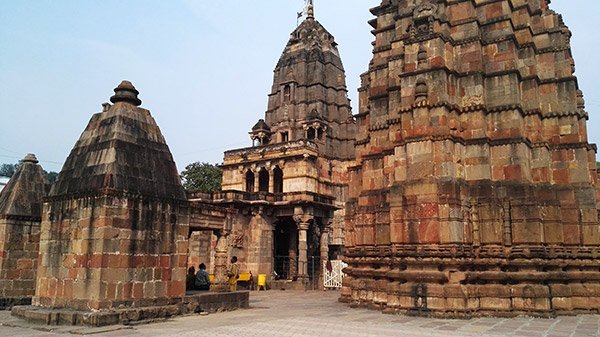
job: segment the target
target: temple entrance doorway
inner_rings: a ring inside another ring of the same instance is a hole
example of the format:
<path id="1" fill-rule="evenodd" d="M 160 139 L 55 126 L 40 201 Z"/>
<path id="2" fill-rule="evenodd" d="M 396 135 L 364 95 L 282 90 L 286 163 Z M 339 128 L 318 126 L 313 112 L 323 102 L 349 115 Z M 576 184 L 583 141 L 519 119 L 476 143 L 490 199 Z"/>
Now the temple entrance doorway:
<path id="1" fill-rule="evenodd" d="M 274 244 L 274 250 L 273 254 L 274 258 L 274 273 L 273 278 L 279 280 L 295 280 L 297 275 L 297 258 L 298 254 L 297 231 L 296 225 L 291 217 L 286 217 L 276 220 L 275 227 L 273 238 Z"/>

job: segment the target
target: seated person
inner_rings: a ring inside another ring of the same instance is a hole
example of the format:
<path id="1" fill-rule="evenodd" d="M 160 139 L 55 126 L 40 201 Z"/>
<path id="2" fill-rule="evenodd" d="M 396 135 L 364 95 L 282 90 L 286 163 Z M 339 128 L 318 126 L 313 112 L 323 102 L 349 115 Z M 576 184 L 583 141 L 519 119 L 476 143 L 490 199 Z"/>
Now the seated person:
<path id="1" fill-rule="evenodd" d="M 196 274 L 195 283 L 195 289 L 200 290 L 209 290 L 210 284 L 210 280 L 209 275 L 206 271 L 206 267 L 204 263 L 199 264 L 199 269 Z"/>
<path id="2" fill-rule="evenodd" d="M 186 290 L 194 290 L 195 288 L 195 268 L 192 266 L 188 268 L 188 273 L 186 276 Z"/>

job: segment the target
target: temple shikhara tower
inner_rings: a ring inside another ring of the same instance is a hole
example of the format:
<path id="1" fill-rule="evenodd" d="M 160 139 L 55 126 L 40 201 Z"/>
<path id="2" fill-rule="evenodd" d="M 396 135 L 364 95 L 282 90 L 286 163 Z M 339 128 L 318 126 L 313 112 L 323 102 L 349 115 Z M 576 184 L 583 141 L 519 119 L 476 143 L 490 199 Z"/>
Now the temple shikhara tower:
<path id="1" fill-rule="evenodd" d="M 185 295 L 189 217 L 185 194 L 169 149 L 156 123 L 148 110 L 141 108 L 138 92 L 130 82 L 124 80 L 115 90 L 111 100 L 114 104 L 104 104 L 104 111 L 94 114 L 66 161 L 44 204 L 42 220 L 37 284 L 33 304 L 38 307 L 92 310 L 125 307 L 142 307 L 173 304 Z"/>
<path id="2" fill-rule="evenodd" d="M 476 315 L 549 315 L 577 312 L 595 312 L 600 306 L 600 246 L 595 159 L 596 147 L 588 143 L 586 125 L 588 117 L 574 71 L 574 63 L 570 49 L 570 31 L 545 0 L 450 1 L 418 0 L 385 0 L 373 10 L 374 55 L 367 72 L 363 74 L 356 134 L 356 166 L 350 168 L 350 196 L 346 211 L 347 276 L 341 300 L 389 311 L 456 317 Z"/>
<path id="3" fill-rule="evenodd" d="M 9 308 L 14 305 L 25 304 L 30 304 L 35 291 L 36 276 L 38 256 L 43 199 L 46 194 L 47 180 L 42 168 L 34 154 L 29 154 L 21 161 L 17 170 L 4 189 L 0 193 L 0 309 Z"/>
<path id="4" fill-rule="evenodd" d="M 274 79 L 264 119 L 260 119 L 250 131 L 253 147 L 227 151 L 224 155 L 222 192 L 212 195 L 212 202 L 233 207 L 239 212 L 228 239 L 229 255 L 237 255 L 241 271 L 266 275 L 273 287 L 304 287 L 311 282 L 319 279 L 323 261 L 342 252 L 344 208 L 348 188 L 347 167 L 352 163 L 355 127 L 347 92 L 344 70 L 334 37 L 315 19 L 313 6 L 309 3 L 306 17 L 293 32 L 274 70 Z M 201 196 L 196 194 L 191 200 L 200 200 Z"/>

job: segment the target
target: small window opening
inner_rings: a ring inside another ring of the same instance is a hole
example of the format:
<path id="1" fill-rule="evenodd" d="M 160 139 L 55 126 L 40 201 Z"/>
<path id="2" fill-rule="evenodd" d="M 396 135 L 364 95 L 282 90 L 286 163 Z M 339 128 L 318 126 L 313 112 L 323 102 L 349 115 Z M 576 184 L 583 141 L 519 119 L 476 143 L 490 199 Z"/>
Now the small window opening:
<path id="1" fill-rule="evenodd" d="M 283 193 L 283 173 L 282 169 L 277 166 L 274 170 L 274 193 Z"/>
<path id="2" fill-rule="evenodd" d="M 259 192 L 268 192 L 269 188 L 269 174 L 267 170 L 263 168 L 259 172 Z"/>
<path id="3" fill-rule="evenodd" d="M 291 90 L 290 85 L 285 85 L 284 90 L 284 101 L 285 103 L 289 103 L 291 100 Z"/>
<path id="4" fill-rule="evenodd" d="M 250 170 L 248 170 L 246 174 L 246 191 L 252 193 L 254 192 L 255 177 L 254 173 Z"/>

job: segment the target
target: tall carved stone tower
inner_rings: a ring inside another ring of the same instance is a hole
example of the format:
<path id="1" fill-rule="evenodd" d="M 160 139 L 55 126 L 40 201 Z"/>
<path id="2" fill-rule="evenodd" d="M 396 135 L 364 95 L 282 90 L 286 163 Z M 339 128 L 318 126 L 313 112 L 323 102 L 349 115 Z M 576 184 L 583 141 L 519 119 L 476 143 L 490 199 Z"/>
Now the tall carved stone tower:
<path id="1" fill-rule="evenodd" d="M 33 154 L 28 154 L 21 162 L 19 167 L 4 189 L 0 193 L 0 309 L 21 304 L 30 304 L 35 290 L 36 275 L 43 199 L 46 194 L 47 180 L 42 168 Z"/>
<path id="2" fill-rule="evenodd" d="M 228 249 L 231 255 L 238 255 L 242 271 L 266 274 L 269 279 L 274 271 L 283 279 L 300 281 L 302 287 L 308 280 L 317 281 L 321 267 L 319 260 L 325 260 L 336 251 L 340 251 L 343 244 L 343 217 L 348 185 L 347 167 L 353 163 L 353 150 L 355 126 L 347 93 L 344 69 L 333 37 L 315 18 L 311 4 L 306 19 L 293 31 L 274 71 L 274 78 L 265 118 L 259 120 L 250 132 L 254 147 L 226 151 L 224 155 L 222 192 L 213 196 L 214 202 L 231 205 L 240 211 L 231 233 L 234 237 Z"/>
<path id="3" fill-rule="evenodd" d="M 596 195 L 595 146 L 588 143 L 586 129 L 587 115 L 574 71 L 569 42 L 571 33 L 546 0 L 445 1 L 441 0 L 386 0 L 370 11 L 378 17 L 371 21 L 375 38 L 373 59 L 362 79 L 356 148 L 357 166 L 351 168 L 350 198 L 346 213 L 348 275 L 341 300 L 393 311 L 450 316 L 526 314 L 545 316 L 573 311 L 594 311 L 600 307 L 600 236 Z"/>
<path id="4" fill-rule="evenodd" d="M 115 90 L 115 95 L 110 99 L 114 104 L 104 104 L 104 111 L 94 114 L 66 161 L 44 204 L 37 285 L 33 304 L 41 307 L 59 308 L 63 307 L 80 310 L 138 307 L 171 304 L 185 294 L 185 282 L 189 217 L 186 197 L 169 149 L 156 123 L 148 110 L 139 107 L 138 92 L 130 82 L 124 80 Z"/>
<path id="5" fill-rule="evenodd" d="M 292 32 L 289 40 L 275 68 L 272 90 L 269 97 L 265 120 L 270 129 L 269 143 L 278 143 L 303 139 L 309 139 L 320 145 L 320 151 L 329 157 L 341 159 L 353 159 L 353 149 L 355 125 L 351 113 L 351 108 L 347 93 L 344 68 L 334 38 L 314 17 L 314 13 L 309 13 L 307 18 Z"/>

